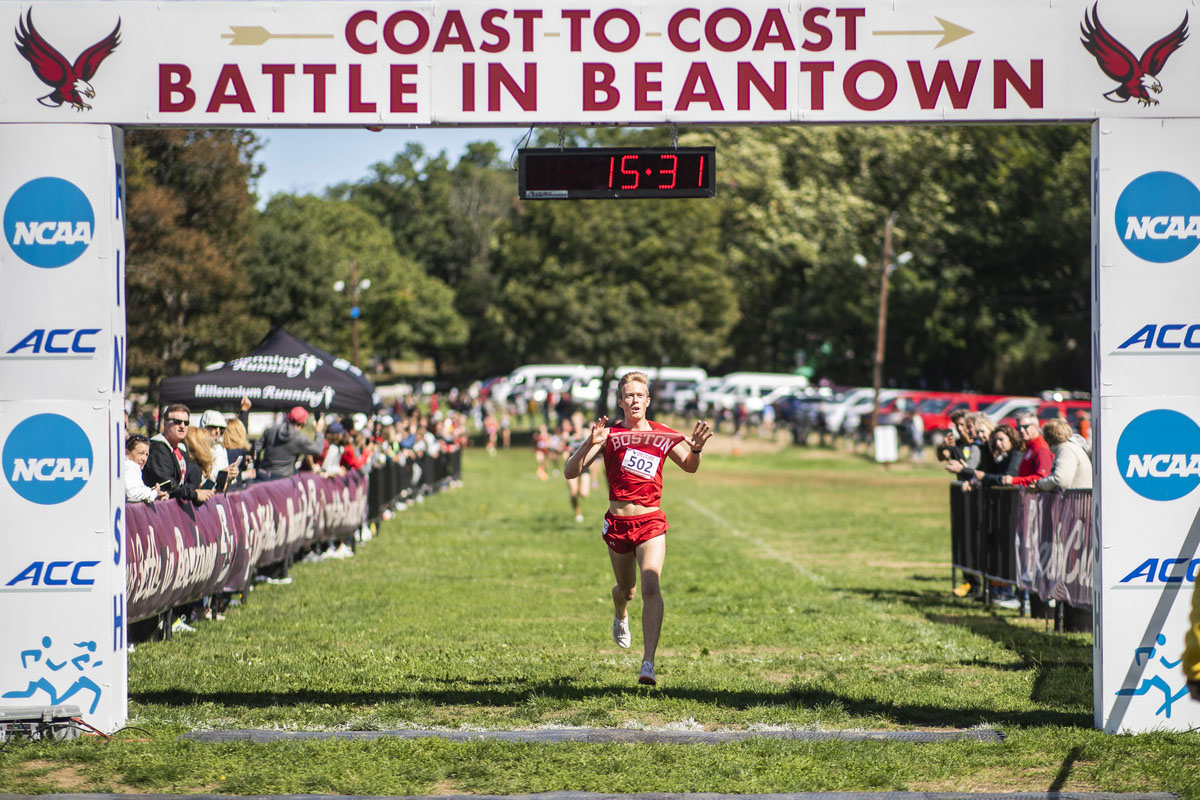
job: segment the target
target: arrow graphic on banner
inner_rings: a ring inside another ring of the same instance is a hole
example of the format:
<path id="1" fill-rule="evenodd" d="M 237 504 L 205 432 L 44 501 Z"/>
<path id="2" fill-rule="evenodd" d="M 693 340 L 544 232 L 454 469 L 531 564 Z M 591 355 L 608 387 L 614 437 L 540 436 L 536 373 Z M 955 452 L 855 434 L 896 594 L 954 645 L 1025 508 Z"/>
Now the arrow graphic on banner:
<path id="1" fill-rule="evenodd" d="M 878 36 L 942 36 L 941 41 L 935 45 L 935 49 L 973 34 L 974 31 L 935 16 L 935 20 L 942 28 L 935 30 L 903 30 L 873 31 L 873 35 Z"/>
<path id="2" fill-rule="evenodd" d="M 334 39 L 333 34 L 274 34 L 259 26 L 232 26 L 228 26 L 233 33 L 221 34 L 221 38 L 230 40 L 230 46 L 254 46 L 261 45 L 272 39 Z"/>

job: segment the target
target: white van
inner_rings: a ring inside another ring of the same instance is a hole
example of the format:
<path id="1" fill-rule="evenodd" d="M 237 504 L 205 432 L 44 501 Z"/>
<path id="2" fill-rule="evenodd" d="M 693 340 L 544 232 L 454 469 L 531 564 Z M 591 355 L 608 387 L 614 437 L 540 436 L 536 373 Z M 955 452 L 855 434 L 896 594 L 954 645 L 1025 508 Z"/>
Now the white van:
<path id="1" fill-rule="evenodd" d="M 531 364 L 516 368 L 507 378 L 508 392 L 507 399 L 521 398 L 526 401 L 531 398 L 526 396 L 538 382 L 544 380 L 557 381 L 559 388 L 573 378 L 583 378 L 600 377 L 601 367 L 579 364 Z"/>
<path id="2" fill-rule="evenodd" d="M 699 407 L 700 398 L 710 394 L 724 381 L 724 376 L 711 376 L 700 381 L 690 389 L 684 388 L 676 391 L 673 400 L 674 409 L 678 413 L 686 413 Z"/>
<path id="3" fill-rule="evenodd" d="M 764 398 L 774 390 L 785 387 L 801 390 L 809 386 L 809 380 L 805 376 L 782 373 L 735 372 L 725 376 L 721 384 L 714 390 L 699 398 L 701 412 L 718 409 L 731 410 L 743 404 L 749 413 L 758 413 L 762 411 Z"/>
<path id="4" fill-rule="evenodd" d="M 609 388 L 608 396 L 610 409 L 616 408 L 616 388 L 620 378 L 630 372 L 642 372 L 651 380 L 650 391 L 653 408 L 662 409 L 676 408 L 676 398 L 679 392 L 691 390 L 700 382 L 706 379 L 707 374 L 704 369 L 697 367 L 650 367 L 623 365 L 614 370 L 614 378 Z M 592 402 L 599 399 L 599 381 L 595 382 L 596 396 Z"/>

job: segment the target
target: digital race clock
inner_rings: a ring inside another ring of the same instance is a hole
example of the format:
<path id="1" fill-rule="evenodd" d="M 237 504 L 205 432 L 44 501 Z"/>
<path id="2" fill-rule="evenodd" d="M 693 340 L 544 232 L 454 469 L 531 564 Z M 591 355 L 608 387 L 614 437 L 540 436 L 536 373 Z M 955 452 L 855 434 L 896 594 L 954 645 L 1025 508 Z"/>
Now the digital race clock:
<path id="1" fill-rule="evenodd" d="M 521 149 L 518 154 L 519 198 L 524 199 L 643 198 L 715 197 L 715 147 L 692 147 L 685 148 L 590 148 Z"/>

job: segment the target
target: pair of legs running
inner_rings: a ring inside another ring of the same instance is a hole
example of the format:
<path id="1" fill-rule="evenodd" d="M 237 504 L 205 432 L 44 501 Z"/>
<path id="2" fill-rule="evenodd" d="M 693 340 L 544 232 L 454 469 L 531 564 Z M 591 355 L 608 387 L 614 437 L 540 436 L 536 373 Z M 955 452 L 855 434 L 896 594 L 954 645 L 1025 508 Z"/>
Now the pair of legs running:
<path id="1" fill-rule="evenodd" d="M 629 603 L 634 599 L 639 570 L 641 575 L 643 609 L 642 614 L 643 648 L 643 662 L 639 676 L 639 683 L 655 685 L 654 660 L 663 620 L 664 606 L 660 585 L 660 579 L 666 552 L 666 534 L 641 542 L 633 552 L 620 554 L 608 549 L 616 583 L 611 590 L 614 607 L 614 640 L 622 647 L 629 647 L 630 642 L 627 609 Z"/>

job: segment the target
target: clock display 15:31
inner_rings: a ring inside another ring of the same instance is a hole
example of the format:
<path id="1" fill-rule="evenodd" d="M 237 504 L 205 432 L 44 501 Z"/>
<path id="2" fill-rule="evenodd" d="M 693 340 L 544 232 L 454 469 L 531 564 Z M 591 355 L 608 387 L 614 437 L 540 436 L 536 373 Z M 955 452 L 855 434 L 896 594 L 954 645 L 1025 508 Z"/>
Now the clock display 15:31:
<path id="1" fill-rule="evenodd" d="M 704 148 L 605 148 L 527 149 L 520 151 L 518 164 L 520 191 L 522 199 L 715 197 L 715 148 Z"/>

